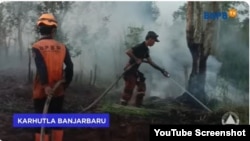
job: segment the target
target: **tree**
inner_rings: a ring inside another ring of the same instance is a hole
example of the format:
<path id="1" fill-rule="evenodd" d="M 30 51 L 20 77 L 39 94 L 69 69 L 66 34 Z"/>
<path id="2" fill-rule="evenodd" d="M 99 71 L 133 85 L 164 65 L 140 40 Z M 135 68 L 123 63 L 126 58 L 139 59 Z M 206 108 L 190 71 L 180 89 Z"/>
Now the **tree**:
<path id="1" fill-rule="evenodd" d="M 18 2 L 16 3 L 8 2 L 3 4 L 6 9 L 7 14 L 6 15 L 6 22 L 5 28 L 8 29 L 9 35 L 10 33 L 17 34 L 17 36 L 16 36 L 19 49 L 19 53 L 21 61 L 23 58 L 23 53 L 24 47 L 23 38 L 23 34 L 25 25 L 29 23 L 31 19 L 30 18 L 29 13 L 35 9 L 31 8 L 35 6 L 33 2 Z"/>
<path id="2" fill-rule="evenodd" d="M 0 46 L 1 44 L 0 48 L 0 52 L 5 52 L 5 55 L 9 54 L 8 53 L 8 49 L 6 41 L 7 31 L 6 27 L 5 29 L 4 14 L 3 15 L 4 11 L 4 6 L 2 3 L 0 6 L 0 32 L 1 30 L 0 35 Z"/>
<path id="3" fill-rule="evenodd" d="M 248 34 L 249 26 L 249 18 L 248 7 L 247 3 L 243 2 L 223 2 L 214 4 L 202 3 L 202 12 L 206 10 L 212 12 L 227 12 L 230 8 L 234 7 L 241 6 L 241 9 L 237 9 L 239 15 L 247 18 L 243 19 L 245 20 L 240 21 L 238 16 L 233 19 L 222 20 L 222 19 L 211 21 L 206 22 L 202 21 L 203 25 L 203 30 L 201 35 L 204 44 L 198 45 L 197 50 L 197 56 L 199 56 L 195 59 L 195 53 L 192 53 L 193 61 L 198 60 L 199 63 L 193 63 L 192 73 L 191 73 L 188 87 L 186 88 L 191 91 L 192 91 L 192 84 L 193 86 L 197 85 L 197 91 L 202 91 L 198 94 L 204 93 L 202 89 L 203 84 L 202 81 L 205 77 L 197 77 L 203 75 L 198 75 L 195 77 L 193 70 L 198 66 L 198 70 L 199 74 L 207 67 L 204 65 L 203 69 L 201 64 L 206 65 L 206 59 L 205 54 L 212 55 L 218 59 L 222 64 L 220 71 L 218 75 L 238 88 L 242 90 L 248 91 L 249 84 L 248 81 L 249 72 L 248 68 L 249 64 L 248 58 L 249 40 L 249 32 Z M 194 3 L 191 7 L 189 4 L 189 14 L 188 16 L 188 11 L 186 3 L 176 11 L 173 14 L 175 25 L 177 20 L 185 20 L 189 16 L 189 19 L 187 19 L 191 25 L 195 25 L 195 20 L 194 16 L 190 15 L 196 8 Z M 187 31 L 187 36 L 194 37 L 194 32 L 199 33 L 195 26 L 190 26 L 189 24 L 190 29 L 189 36 Z M 208 50 L 202 54 L 199 50 Z M 203 60 L 199 57 L 205 56 Z M 196 79 L 200 81 L 195 84 Z M 235 59 L 231 59 L 233 55 Z M 190 48 L 190 41 L 189 44 L 189 50 Z M 212 43 L 209 46 L 209 42 Z M 196 92 L 192 92 L 196 95 Z M 205 97 L 202 99 L 206 99 Z"/>
<path id="4" fill-rule="evenodd" d="M 192 56 L 192 70 L 189 79 L 187 88 L 189 92 L 191 92 L 194 96 L 200 100 L 200 101 L 205 102 L 207 101 L 205 90 L 206 69 L 206 65 L 207 59 L 210 54 L 211 48 L 215 47 L 214 46 L 215 40 L 214 35 L 216 28 L 216 20 L 212 20 L 204 22 L 203 18 L 202 17 L 203 11 L 206 7 L 211 11 L 218 11 L 218 3 L 216 2 L 203 3 L 199 2 L 188 2 L 187 4 L 186 23 L 186 38 L 188 47 Z M 182 97 L 186 98 L 187 94 L 185 92 Z"/>
<path id="5" fill-rule="evenodd" d="M 144 28 L 142 27 L 135 27 L 129 26 L 128 28 L 129 32 L 125 37 L 125 46 L 126 48 L 130 48 L 135 45 L 139 43 L 140 42 L 142 37 L 142 33 L 144 30 Z"/>
<path id="6" fill-rule="evenodd" d="M 183 6 L 180 6 L 178 10 L 174 12 L 172 16 L 173 16 L 173 20 L 175 21 L 180 19 L 180 20 L 184 21 L 186 18 L 187 4 L 186 2 Z"/>
<path id="7" fill-rule="evenodd" d="M 218 48 L 214 51 L 216 52 L 215 56 L 222 64 L 219 74 L 219 76 L 229 82 L 229 84 L 234 86 L 242 91 L 245 91 L 248 95 L 249 87 L 249 67 L 248 69 L 249 63 L 249 53 L 248 55 L 249 49 L 249 15 L 248 10 L 249 8 L 246 2 L 223 2 L 221 5 L 221 11 L 228 11 L 229 8 L 234 7 L 240 6 L 241 9 L 237 9 L 238 14 L 237 18 L 220 21 L 220 25 L 219 34 L 220 40 L 218 43 Z M 242 20 L 238 17 L 246 17 Z"/>

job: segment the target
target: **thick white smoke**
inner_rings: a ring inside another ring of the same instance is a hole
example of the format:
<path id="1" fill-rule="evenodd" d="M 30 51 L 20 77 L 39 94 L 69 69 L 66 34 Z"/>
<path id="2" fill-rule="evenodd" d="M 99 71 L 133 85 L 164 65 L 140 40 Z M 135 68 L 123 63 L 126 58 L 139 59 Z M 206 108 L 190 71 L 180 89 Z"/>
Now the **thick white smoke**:
<path id="1" fill-rule="evenodd" d="M 89 83 L 90 71 L 94 71 L 95 66 L 97 66 L 97 85 L 101 87 L 108 86 L 111 82 L 115 80 L 117 75 L 121 73 L 128 59 L 129 58 L 125 55 L 124 40 L 125 34 L 128 33 L 128 26 L 143 27 L 144 31 L 141 38 L 141 42 L 144 41 L 145 36 L 148 31 L 152 30 L 159 34 L 159 38 L 160 42 L 155 44 L 150 50 L 152 59 L 159 65 L 165 68 L 170 74 L 172 78 L 185 88 L 190 73 L 192 62 L 192 58 L 186 42 L 185 27 L 186 21 L 173 23 L 172 13 L 186 2 L 75 2 L 67 12 L 62 22 L 61 22 L 63 33 L 67 34 L 68 41 L 74 48 L 78 48 L 82 51 L 81 55 L 73 58 L 75 68 L 75 72 L 83 72 L 83 81 Z M 172 97 L 177 97 L 183 93 L 182 89 L 177 86 L 159 72 L 151 67 L 147 64 L 143 64 L 140 69 L 144 74 L 146 78 L 147 88 L 147 96 Z M 214 58 L 209 56 L 207 64 L 207 77 L 206 90 L 211 97 L 217 96 L 214 91 L 217 86 L 217 75 L 222 64 Z M 25 50 L 27 54 L 26 50 L 35 39 L 36 33 L 30 29 L 35 24 L 28 20 L 23 31 L 23 38 Z M 27 66 L 27 57 L 24 63 L 17 63 L 18 57 L 12 57 L 14 63 L 8 66 L 19 66 L 17 67 Z M 18 48 L 11 48 L 11 54 L 18 54 Z M 26 15 L 34 18 L 36 14 L 33 10 Z M 153 8 L 158 8 L 159 13 L 158 17 L 154 15 Z M 116 89 L 122 92 L 123 84 L 122 79 L 120 82 L 120 87 Z M 17 44 L 13 44 L 13 46 L 17 46 Z"/>
<path id="2" fill-rule="evenodd" d="M 95 62 L 97 63 L 98 69 L 98 79 L 104 79 L 109 83 L 114 81 L 117 71 L 121 72 L 128 58 L 125 54 L 125 49 L 123 48 L 119 49 L 124 38 L 128 26 L 144 27 L 143 37 L 141 38 L 141 42 L 143 41 L 146 34 L 149 30 L 152 30 L 159 34 L 160 42 L 155 44 L 150 50 L 152 59 L 158 64 L 163 67 L 184 86 L 184 67 L 185 63 L 190 69 L 191 63 L 191 57 L 186 45 L 185 34 L 181 34 L 179 33 L 185 31 L 185 23 L 182 23 L 183 27 L 173 27 L 176 29 L 172 29 L 172 14 L 177 8 L 183 4 L 183 2 L 179 3 L 173 2 L 158 2 L 154 3 L 148 2 L 134 2 L 86 3 L 76 3 L 70 12 L 68 12 L 63 23 L 64 32 L 69 34 L 70 40 L 73 46 L 81 49 L 83 53 L 79 58 L 75 60 L 76 67 L 81 67 L 85 73 L 86 76 L 90 74 L 89 72 L 94 69 Z M 143 64 L 140 70 L 145 73 L 148 88 L 147 93 L 163 97 L 168 96 L 176 96 L 182 93 L 179 88 L 175 86 L 159 72 L 146 64 Z M 159 15 L 157 19 L 152 19 L 152 14 L 150 6 L 153 4 L 159 8 Z M 118 70 L 115 65 L 116 60 L 120 57 L 122 58 Z M 176 45 L 172 44 L 174 39 L 179 43 Z M 119 51 L 123 53 L 119 55 Z"/>

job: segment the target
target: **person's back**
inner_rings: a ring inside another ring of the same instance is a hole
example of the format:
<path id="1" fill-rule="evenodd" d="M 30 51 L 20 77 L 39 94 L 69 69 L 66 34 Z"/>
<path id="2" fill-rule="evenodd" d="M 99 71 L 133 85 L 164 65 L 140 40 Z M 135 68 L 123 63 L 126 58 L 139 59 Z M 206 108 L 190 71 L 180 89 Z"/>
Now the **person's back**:
<path id="1" fill-rule="evenodd" d="M 64 91 L 72 81 L 73 73 L 73 64 L 68 50 L 65 45 L 53 39 L 57 27 L 57 23 L 55 17 L 51 14 L 44 14 L 38 19 L 37 26 L 38 30 L 41 35 L 40 39 L 32 45 L 32 50 L 36 66 L 37 72 L 34 82 L 33 91 L 33 99 L 35 111 L 37 113 L 43 113 L 43 108 L 44 108 L 47 96 L 52 93 L 52 89 L 55 85 L 55 84 L 61 80 L 65 80 L 65 83 L 57 88 L 55 92 L 53 92 L 53 96 L 51 100 L 50 104 L 48 108 L 48 113 L 61 113 L 63 105 L 64 99 Z M 63 141 L 63 132 L 62 128 L 53 128 L 50 130 L 45 129 L 44 141 L 49 141 L 49 131 L 51 131 L 52 141 Z M 35 135 L 35 141 L 40 141 L 41 134 L 40 133 L 40 129 L 37 129 Z M 64 70 L 64 63 L 67 66 Z"/>
<path id="2" fill-rule="evenodd" d="M 33 50 L 36 50 L 40 52 L 41 56 L 41 59 L 42 57 L 45 65 L 46 65 L 47 75 L 48 80 L 47 81 L 49 86 L 52 87 L 56 84 L 55 83 L 62 79 L 63 79 L 63 69 L 64 61 L 66 54 L 66 47 L 61 43 L 55 40 L 50 37 L 43 37 L 45 38 L 41 38 L 40 40 L 33 44 Z M 47 96 L 40 92 L 43 89 L 41 85 L 40 88 L 40 89 L 35 87 L 39 87 L 40 82 L 41 78 L 40 79 L 38 75 L 36 78 L 36 80 L 37 80 L 34 86 L 34 93 L 33 98 L 40 98 L 45 97 Z M 55 96 L 59 96 L 62 95 L 62 87 L 61 87 L 55 92 Z"/>

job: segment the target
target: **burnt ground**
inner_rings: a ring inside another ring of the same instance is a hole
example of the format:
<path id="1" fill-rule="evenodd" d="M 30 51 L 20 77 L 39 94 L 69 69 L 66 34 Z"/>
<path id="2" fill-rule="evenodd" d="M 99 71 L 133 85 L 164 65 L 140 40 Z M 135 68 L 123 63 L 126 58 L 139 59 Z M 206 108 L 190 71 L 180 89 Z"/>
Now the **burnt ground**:
<path id="1" fill-rule="evenodd" d="M 189 107 L 179 102 L 172 98 L 162 99 L 156 97 L 152 97 L 145 100 L 145 104 L 144 108 L 124 107 L 125 106 L 114 105 L 114 103 L 106 103 L 102 102 L 90 111 L 87 112 L 109 112 L 111 117 L 110 128 L 106 129 L 93 129 L 87 128 L 83 129 L 79 128 L 69 128 L 65 129 L 64 141 L 129 141 L 149 141 L 149 125 L 154 123 L 163 124 L 220 124 L 222 115 L 228 111 L 233 111 L 238 114 L 243 125 L 248 123 L 248 107 L 232 107 L 216 109 L 214 112 L 210 113 Z M 3 141 L 33 141 L 33 129 L 23 128 L 12 128 L 12 115 L 15 113 L 33 113 L 33 106 L 31 96 L 32 85 L 27 83 L 25 77 L 20 77 L 15 74 L 8 73 L 8 75 L 0 70 L 0 99 L 1 103 L 0 114 L 0 139 Z M 72 84 L 66 92 L 66 99 L 64 108 L 65 112 L 72 113 L 81 111 L 81 107 L 85 107 L 99 95 L 105 89 L 81 85 Z M 114 96 L 107 96 L 105 99 L 111 98 L 118 99 L 116 95 Z"/>

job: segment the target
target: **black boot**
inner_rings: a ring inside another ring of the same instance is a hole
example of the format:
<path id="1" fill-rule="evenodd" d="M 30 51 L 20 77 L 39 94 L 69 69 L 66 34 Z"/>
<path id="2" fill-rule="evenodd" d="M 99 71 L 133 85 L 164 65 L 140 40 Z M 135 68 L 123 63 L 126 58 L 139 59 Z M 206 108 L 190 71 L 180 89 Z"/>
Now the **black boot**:
<path id="1" fill-rule="evenodd" d="M 141 107 L 143 102 L 143 99 L 145 94 L 143 93 L 138 93 L 136 97 L 135 104 L 136 107 Z"/>
<path id="2" fill-rule="evenodd" d="M 129 103 L 125 100 L 121 99 L 120 101 L 120 105 L 127 106 L 128 104 Z"/>

